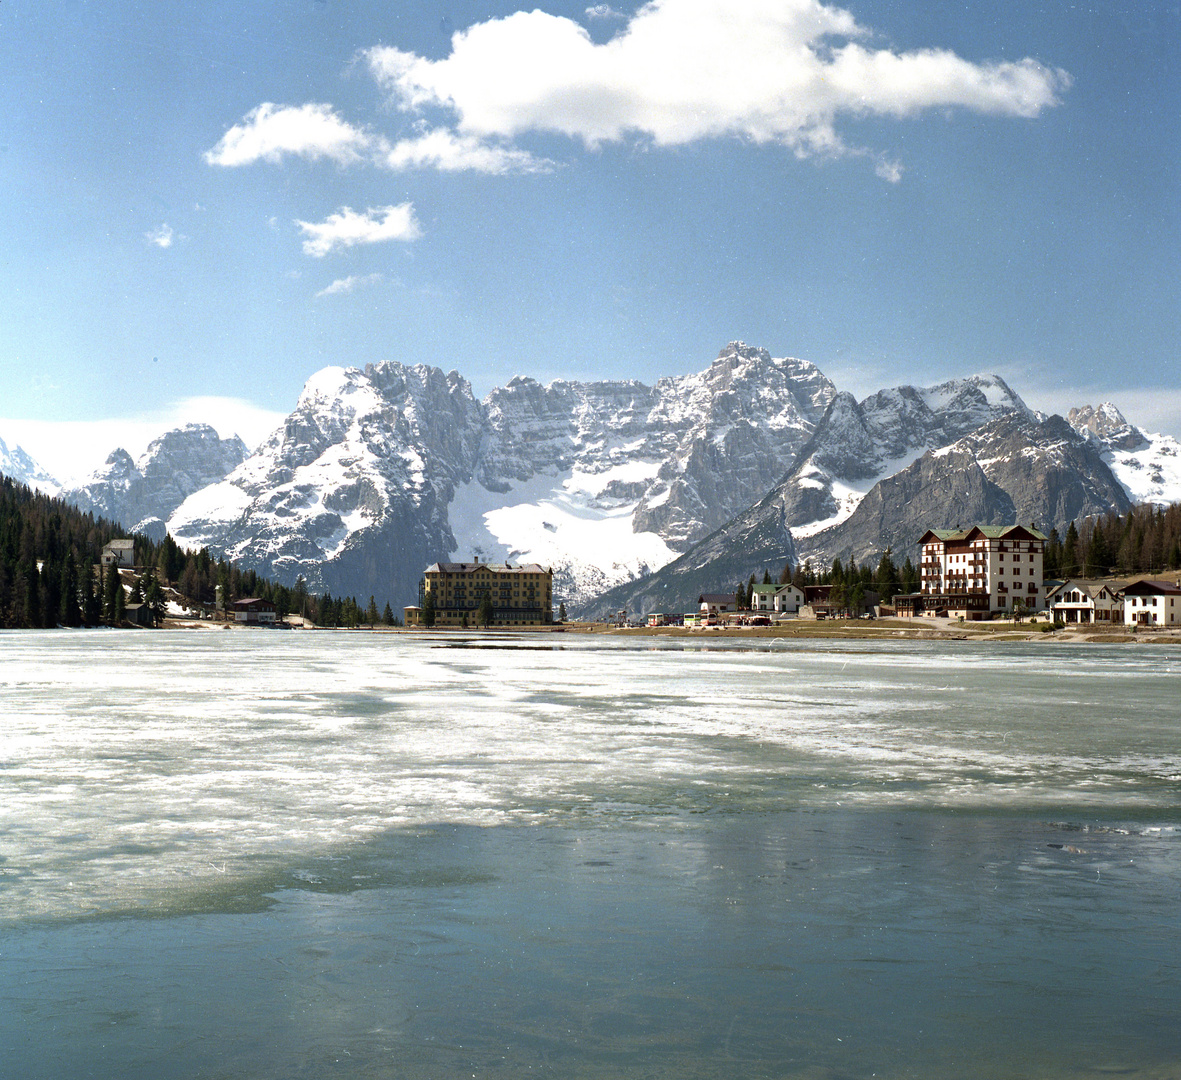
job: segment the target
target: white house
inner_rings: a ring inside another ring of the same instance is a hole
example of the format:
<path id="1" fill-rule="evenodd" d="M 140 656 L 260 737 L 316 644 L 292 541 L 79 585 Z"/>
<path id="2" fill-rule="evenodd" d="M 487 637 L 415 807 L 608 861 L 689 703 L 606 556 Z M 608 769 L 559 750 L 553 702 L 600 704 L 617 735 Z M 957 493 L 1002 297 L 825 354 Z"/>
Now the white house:
<path id="1" fill-rule="evenodd" d="M 1047 595 L 1046 604 L 1055 620 L 1070 623 L 1119 622 L 1123 620 L 1123 602 L 1117 591 L 1107 584 L 1068 579 Z"/>
<path id="2" fill-rule="evenodd" d="M 778 586 L 771 584 L 756 584 L 751 586 L 751 599 L 750 608 L 752 612 L 768 613 L 774 610 L 774 599 Z"/>
<path id="3" fill-rule="evenodd" d="M 1123 589 L 1124 605 L 1124 624 L 1130 626 L 1169 626 L 1181 624 L 1181 586 L 1171 582 L 1147 579 L 1141 579 L 1131 583 Z"/>
<path id="4" fill-rule="evenodd" d="M 803 591 L 791 584 L 786 584 L 777 587 L 773 597 L 773 612 L 789 614 L 798 614 L 800 607 L 805 603 Z"/>
<path id="5" fill-rule="evenodd" d="M 134 541 L 130 539 L 115 539 L 104 546 L 101 555 L 101 562 L 104 567 L 113 564 L 119 567 L 134 568 Z"/>

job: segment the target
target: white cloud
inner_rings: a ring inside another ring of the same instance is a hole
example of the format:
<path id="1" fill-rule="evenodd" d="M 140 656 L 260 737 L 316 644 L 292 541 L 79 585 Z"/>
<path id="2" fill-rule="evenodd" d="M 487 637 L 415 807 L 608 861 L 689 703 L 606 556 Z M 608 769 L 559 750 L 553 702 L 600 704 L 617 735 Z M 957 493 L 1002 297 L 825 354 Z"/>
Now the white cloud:
<path id="1" fill-rule="evenodd" d="M 399 109 L 412 114 L 431 107 L 453 113 L 458 138 L 509 140 L 529 132 L 559 133 L 592 146 L 633 137 L 672 147 L 707 138 L 734 137 L 783 145 L 800 156 L 866 153 L 846 146 L 835 128 L 840 116 L 909 116 L 930 108 L 960 107 L 986 113 L 1030 118 L 1056 103 L 1070 76 L 1031 59 L 975 64 L 941 48 L 899 53 L 862 44 L 870 35 L 847 10 L 808 0 L 655 0 L 642 6 L 613 39 L 598 46 L 578 22 L 535 10 L 479 23 L 453 37 L 451 55 L 436 61 L 391 47 L 376 47 L 363 54 L 373 75 Z M 879 175 L 896 181 L 901 167 L 876 157 Z"/>
<path id="2" fill-rule="evenodd" d="M 585 16 L 589 19 L 601 20 L 612 19 L 627 19 L 626 15 L 616 10 L 609 5 L 604 3 L 600 3 L 585 9 Z"/>
<path id="3" fill-rule="evenodd" d="M 244 399 L 225 397 L 203 396 L 179 400 L 159 410 L 94 421 L 37 421 L 0 418 L 0 434 L 10 446 L 18 444 L 67 488 L 78 484 L 103 464 L 112 451 L 121 447 L 137 458 L 153 439 L 166 432 L 189 423 L 208 423 L 225 439 L 237 433 L 252 450 L 284 421 L 286 414 L 262 408 Z"/>
<path id="4" fill-rule="evenodd" d="M 251 164 L 260 160 L 276 164 L 286 155 L 296 155 L 311 160 L 328 159 L 344 165 L 364 160 L 383 144 L 381 138 L 346 122 L 327 104 L 310 103 L 300 106 L 281 106 L 264 102 L 246 115 L 241 123 L 231 127 L 213 148 L 203 155 L 207 164 L 231 167 Z"/>
<path id="5" fill-rule="evenodd" d="M 317 299 L 330 296 L 347 294 L 352 292 L 359 287 L 379 283 L 384 277 L 379 272 L 366 275 L 352 275 L 334 281 L 329 285 L 313 295 Z"/>
<path id="6" fill-rule="evenodd" d="M 402 140 L 393 145 L 384 156 L 384 162 L 390 169 L 399 170 L 414 168 L 432 167 L 442 171 L 473 171 L 496 175 L 512 173 L 550 172 L 555 164 L 547 159 L 538 159 L 526 151 L 482 141 L 471 136 L 458 135 L 449 129 L 439 128 L 414 138 Z"/>
<path id="7" fill-rule="evenodd" d="M 152 230 L 144 234 L 146 240 L 150 243 L 164 249 L 168 248 L 172 245 L 174 237 L 174 233 L 171 227 L 167 223 L 163 223 L 158 229 Z"/>
<path id="8" fill-rule="evenodd" d="M 233 126 L 204 158 L 210 165 L 237 166 L 263 161 L 279 163 L 285 155 L 296 155 L 311 160 L 326 158 L 343 165 L 368 163 L 398 171 L 414 168 L 433 168 L 443 171 L 473 171 L 497 175 L 551 171 L 553 162 L 536 158 L 526 151 L 469 135 L 458 135 L 446 127 L 392 143 L 385 137 L 344 121 L 328 104 L 310 104 L 297 107 L 265 103 L 250 112 L 239 125 Z"/>
<path id="9" fill-rule="evenodd" d="M 363 214 L 345 206 L 321 223 L 296 221 L 297 226 L 311 238 L 303 242 L 304 252 L 315 257 L 322 257 L 337 249 L 392 240 L 408 242 L 418 239 L 422 234 L 414 215 L 412 203 L 406 203 L 369 209 Z"/>

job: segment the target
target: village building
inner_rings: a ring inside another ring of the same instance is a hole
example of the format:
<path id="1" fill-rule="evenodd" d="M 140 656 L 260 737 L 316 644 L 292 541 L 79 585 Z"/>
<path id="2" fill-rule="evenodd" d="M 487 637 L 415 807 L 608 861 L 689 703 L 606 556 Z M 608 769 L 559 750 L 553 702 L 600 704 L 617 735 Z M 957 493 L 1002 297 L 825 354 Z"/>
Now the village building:
<path id="1" fill-rule="evenodd" d="M 720 614 L 737 611 L 736 597 L 732 594 L 720 593 L 699 594 L 698 603 L 701 614 L 715 618 Z"/>
<path id="2" fill-rule="evenodd" d="M 962 530 L 928 530 L 920 539 L 921 590 L 918 598 L 896 597 L 896 611 L 900 605 L 918 614 L 958 617 L 970 620 L 984 619 L 995 613 L 1018 614 L 1043 610 L 1045 606 L 1043 583 L 1043 562 L 1046 536 L 1032 526 L 976 526 Z"/>
<path id="3" fill-rule="evenodd" d="M 756 584 L 751 586 L 751 593 L 750 610 L 754 612 L 768 613 L 774 610 L 774 598 L 779 586 L 772 584 Z"/>
<path id="4" fill-rule="evenodd" d="M 233 602 L 231 608 L 235 623 L 250 625 L 274 625 L 277 621 L 277 607 L 273 602 L 260 598 L 244 598 Z"/>
<path id="5" fill-rule="evenodd" d="M 549 625 L 553 623 L 552 596 L 552 570 L 533 563 L 516 566 L 481 562 L 478 558 L 470 562 L 433 564 L 425 570 L 420 587 L 420 605 L 405 608 L 406 626 L 422 625 L 422 609 L 429 599 L 435 610 L 435 626 L 477 626 L 481 601 L 487 595 L 492 605 L 492 625 L 499 627 L 519 627 Z"/>
<path id="6" fill-rule="evenodd" d="M 115 539 L 104 545 L 101 554 L 101 563 L 104 567 L 112 565 L 122 568 L 134 568 L 134 539 Z"/>
<path id="7" fill-rule="evenodd" d="M 1066 623 L 1107 623 L 1123 621 L 1123 601 L 1119 592 L 1106 583 L 1072 579 L 1047 588 L 1046 605 L 1055 621 Z"/>
<path id="8" fill-rule="evenodd" d="M 1141 579 L 1128 584 L 1123 591 L 1124 604 L 1122 621 L 1129 626 L 1173 626 L 1181 624 L 1181 585 L 1159 580 Z"/>
<path id="9" fill-rule="evenodd" d="M 155 615 L 151 608 L 145 603 L 127 603 L 124 608 L 124 619 L 134 625 L 149 628 L 155 628 L 156 624 Z"/>
<path id="10" fill-rule="evenodd" d="M 804 594 L 800 588 L 791 584 L 778 585 L 772 599 L 772 611 L 781 614 L 798 614 L 804 603 Z"/>

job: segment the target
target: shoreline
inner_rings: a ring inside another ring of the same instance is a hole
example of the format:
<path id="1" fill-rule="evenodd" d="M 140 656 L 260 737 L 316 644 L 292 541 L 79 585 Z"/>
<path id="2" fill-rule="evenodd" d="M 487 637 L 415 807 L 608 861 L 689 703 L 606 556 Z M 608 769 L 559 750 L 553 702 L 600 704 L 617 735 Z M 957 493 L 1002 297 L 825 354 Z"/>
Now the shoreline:
<path id="1" fill-rule="evenodd" d="M 605 623 L 570 622 L 538 627 L 436 627 L 432 629 L 362 625 L 354 628 L 276 627 L 167 618 L 161 630 L 351 630 L 357 632 L 389 634 L 439 635 L 442 639 L 456 634 L 471 635 L 496 634 L 531 635 L 560 633 L 599 634 L 616 637 L 675 638 L 690 640 L 770 639 L 807 640 L 903 640 L 1028 641 L 1111 644 L 1181 644 L 1181 629 L 1153 629 L 1133 631 L 1125 626 L 1105 627 L 1100 624 L 1076 624 L 1050 631 L 1040 629 L 1048 623 L 1014 624 L 1010 622 L 964 623 L 943 618 L 884 618 L 873 620 L 790 620 L 767 627 L 620 627 Z"/>

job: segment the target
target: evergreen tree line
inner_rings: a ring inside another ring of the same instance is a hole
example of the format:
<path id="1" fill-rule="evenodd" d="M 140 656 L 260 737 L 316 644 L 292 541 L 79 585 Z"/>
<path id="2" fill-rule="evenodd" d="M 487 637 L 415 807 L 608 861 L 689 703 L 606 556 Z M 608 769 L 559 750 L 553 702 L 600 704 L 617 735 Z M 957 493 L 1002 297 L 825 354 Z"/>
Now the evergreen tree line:
<path id="1" fill-rule="evenodd" d="M 883 602 L 887 602 L 899 593 L 912 593 L 920 590 L 920 573 L 908 555 L 899 568 L 893 557 L 892 549 L 887 548 L 876 565 L 870 562 L 860 565 L 850 561 L 848 567 L 837 557 L 828 569 L 818 571 L 813 569 L 810 560 L 793 565 L 789 560 L 784 566 L 776 582 L 781 585 L 790 583 L 800 589 L 810 585 L 831 585 L 830 601 L 838 607 L 846 606 L 855 609 L 860 607 L 867 591 L 875 591 Z M 750 609 L 756 577 L 753 573 L 748 582 L 738 586 L 735 595 L 737 606 L 742 609 Z M 770 571 L 764 570 L 763 584 L 773 584 Z"/>
<path id="2" fill-rule="evenodd" d="M 1175 503 L 1165 507 L 1143 505 L 1132 508 L 1125 516 L 1115 513 L 1083 520 L 1078 527 L 1072 520 L 1063 537 L 1052 529 L 1047 542 L 1044 561 L 1044 577 L 1065 579 L 1073 577 L 1096 578 L 1107 576 L 1147 575 L 1181 568 L 1181 504 Z"/>
<path id="3" fill-rule="evenodd" d="M 219 601 L 224 609 L 236 599 L 259 597 L 275 604 L 280 619 L 290 613 L 301 614 L 318 626 L 401 625 L 388 603 L 380 614 L 373 595 L 363 607 L 355 597 L 338 598 L 310 593 L 301 577 L 294 587 L 283 586 L 226 560 L 215 560 L 206 548 L 187 553 L 168 535 L 159 543 L 141 535 L 133 536 L 135 566 L 140 570 L 127 597 L 117 568 L 111 566 L 101 573 L 101 549 L 112 540 L 127 535 L 120 525 L 0 476 L 0 628 L 46 628 L 61 625 L 72 627 L 122 623 L 127 603 L 145 603 L 157 624 L 165 614 L 164 587 L 174 588 L 191 606 L 212 609 Z"/>

